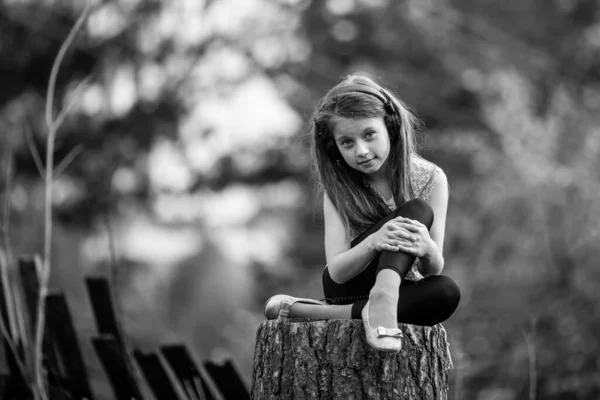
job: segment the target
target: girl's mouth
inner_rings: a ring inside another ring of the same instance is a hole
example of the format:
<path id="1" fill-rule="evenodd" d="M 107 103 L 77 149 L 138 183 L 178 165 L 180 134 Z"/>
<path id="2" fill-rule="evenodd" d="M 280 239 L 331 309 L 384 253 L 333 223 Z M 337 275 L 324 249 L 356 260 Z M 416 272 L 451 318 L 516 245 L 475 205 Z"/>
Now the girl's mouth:
<path id="1" fill-rule="evenodd" d="M 367 164 L 374 160 L 376 158 L 374 157 L 368 160 L 358 162 L 359 165 L 362 165 Z"/>

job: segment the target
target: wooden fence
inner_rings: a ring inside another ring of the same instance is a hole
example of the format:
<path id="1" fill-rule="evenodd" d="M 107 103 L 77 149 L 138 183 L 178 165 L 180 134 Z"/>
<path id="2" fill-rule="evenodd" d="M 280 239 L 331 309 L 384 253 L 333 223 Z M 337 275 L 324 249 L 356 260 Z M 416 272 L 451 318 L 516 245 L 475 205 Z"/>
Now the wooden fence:
<path id="1" fill-rule="evenodd" d="M 206 360 L 200 369 L 185 345 L 177 343 L 159 346 L 156 351 L 144 352 L 130 347 L 116 312 L 109 282 L 105 277 L 87 277 L 85 281 L 97 327 L 97 336 L 91 338 L 91 343 L 106 374 L 116 400 L 147 400 L 140 388 L 141 379 L 145 380 L 152 395 L 158 400 L 239 400 L 250 399 L 249 392 L 232 360 L 227 360 L 221 365 Z M 49 291 L 46 304 L 46 327 L 43 345 L 43 363 L 47 376 L 50 400 L 92 400 L 97 398 L 92 391 L 76 332 L 65 296 L 61 291 Z M 24 324 L 30 332 L 34 332 L 36 311 L 39 292 L 38 265 L 35 258 L 21 258 L 18 267 L 18 283 L 14 289 L 23 301 Z M 17 364 L 4 337 L 0 335 L 0 400 L 21 400 L 33 398 L 31 392 L 19 371 Z M 0 283 L 0 313 L 7 327 L 11 330 L 11 319 L 8 315 L 6 288 Z M 22 359 L 26 342 L 19 340 L 16 344 Z"/>

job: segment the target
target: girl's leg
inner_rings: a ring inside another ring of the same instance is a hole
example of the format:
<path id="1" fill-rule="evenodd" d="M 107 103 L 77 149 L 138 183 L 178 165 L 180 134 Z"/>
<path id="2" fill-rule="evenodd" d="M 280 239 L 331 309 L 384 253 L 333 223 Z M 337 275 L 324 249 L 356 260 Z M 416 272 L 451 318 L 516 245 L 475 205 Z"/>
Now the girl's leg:
<path id="1" fill-rule="evenodd" d="M 433 275 L 416 282 L 405 280 L 399 292 L 399 298 L 397 310 L 397 314 L 398 322 L 417 325 L 432 326 L 448 319 L 455 311 L 459 303 L 461 295 L 459 288 L 455 282 L 449 277 L 441 275 Z"/>
<path id="2" fill-rule="evenodd" d="M 383 251 L 379 258 L 376 280 L 374 285 L 369 294 L 370 305 L 368 318 L 371 325 L 376 326 L 393 327 L 397 326 L 397 311 L 400 298 L 399 295 L 399 289 L 405 277 L 415 261 L 416 257 L 408 253 Z M 400 216 L 419 221 L 430 228 L 433 222 L 433 212 L 430 206 L 424 201 L 420 199 L 414 199 L 402 205 L 394 214 L 394 218 Z M 356 314 L 360 305 L 360 303 L 355 306 L 354 311 Z"/>
<path id="3" fill-rule="evenodd" d="M 332 280 L 326 267 L 323 274 L 323 288 L 325 296 L 336 304 L 348 304 L 344 306 L 334 305 L 324 306 L 296 303 L 290 308 L 290 316 L 301 318 L 328 318 L 332 319 L 343 318 L 360 318 L 361 312 L 378 278 L 380 280 L 378 288 L 383 290 L 383 295 L 398 293 L 398 288 L 401 282 L 398 278 L 400 273 L 404 279 L 416 257 L 399 252 L 380 252 L 360 274 L 343 284 L 338 284 Z M 395 217 L 402 216 L 420 221 L 430 227 L 433 220 L 433 212 L 428 204 L 420 199 L 415 199 L 405 203 L 394 212 L 383 218 L 361 234 L 350 243 L 352 248 L 377 231 L 387 222 Z M 383 310 L 395 309 L 398 301 L 391 298 L 390 306 L 382 306 Z M 388 310 L 385 314 L 386 318 L 390 315 L 394 318 L 395 312 L 391 314 Z M 390 296 L 379 299 L 390 302 Z M 393 271 L 391 267 L 400 268 L 401 272 Z M 371 308 L 371 316 L 376 311 Z M 389 274 L 390 280 L 385 276 Z"/>
<path id="4" fill-rule="evenodd" d="M 381 252 L 375 256 L 373 260 L 366 266 L 364 270 L 355 277 L 342 284 L 338 284 L 331 279 L 327 268 L 324 269 L 322 283 L 325 297 L 336 304 L 349 304 L 363 299 L 366 300 L 358 305 L 364 305 L 369 296 L 370 291 L 374 287 L 380 267 L 385 264 L 389 267 L 400 266 L 405 270 L 401 273 L 403 278 L 414 262 L 414 257 L 400 252 Z M 429 212 L 432 221 L 433 212 L 427 203 L 419 199 L 408 201 L 394 212 L 390 213 L 358 236 L 351 243 L 351 247 L 355 247 L 369 236 L 377 231 L 388 221 L 398 216 L 403 216 L 423 221 Z M 360 309 L 358 309 L 358 314 L 360 314 Z"/>
<path id="5" fill-rule="evenodd" d="M 432 326 L 448 319 L 455 311 L 459 303 L 461 295 L 458 285 L 450 278 L 442 275 L 433 275 L 416 282 L 404 280 L 399 291 L 397 306 L 397 322 L 417 325 Z M 337 319 L 361 319 L 361 312 L 367 300 L 356 303 L 344 305 L 326 305 L 320 306 L 311 304 L 295 303 L 290 309 L 289 317 L 300 318 Z M 374 312 L 370 310 L 371 317 Z M 355 306 L 360 303 L 360 307 Z"/>
<path id="6" fill-rule="evenodd" d="M 298 302 L 293 304 L 290 308 L 289 315 L 287 316 L 294 318 L 304 318 L 327 319 L 352 319 L 352 304 L 342 305 L 321 305 L 300 303 Z"/>

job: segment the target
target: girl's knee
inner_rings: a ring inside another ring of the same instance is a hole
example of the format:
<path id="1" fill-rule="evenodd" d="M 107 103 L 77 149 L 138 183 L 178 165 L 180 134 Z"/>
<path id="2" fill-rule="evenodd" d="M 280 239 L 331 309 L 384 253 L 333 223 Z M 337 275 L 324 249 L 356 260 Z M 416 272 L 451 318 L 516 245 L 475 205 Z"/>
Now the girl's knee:
<path id="1" fill-rule="evenodd" d="M 461 295 L 460 290 L 455 281 L 448 277 L 443 275 L 436 275 L 434 276 L 430 276 L 425 279 L 435 282 L 435 301 L 437 305 L 436 307 L 440 314 L 440 322 L 449 318 L 456 310 L 460 301 Z"/>
<path id="2" fill-rule="evenodd" d="M 461 297 L 461 293 L 459 288 L 455 281 L 448 277 L 443 275 L 438 275 L 437 277 L 439 288 L 439 293 L 440 299 L 446 311 L 447 317 L 448 318 L 454 313 L 458 306 Z"/>
<path id="3" fill-rule="evenodd" d="M 406 202 L 400 207 L 396 211 L 394 216 L 399 218 L 399 216 L 408 218 L 416 220 L 424 224 L 429 228 L 431 227 L 434 219 L 434 213 L 430 205 L 424 200 L 419 198 L 415 198 Z"/>
<path id="4" fill-rule="evenodd" d="M 460 289 L 454 280 L 446 276 L 441 275 L 439 277 L 443 279 L 444 295 L 448 302 L 449 303 L 454 305 L 455 309 L 460 301 L 461 295 Z"/>

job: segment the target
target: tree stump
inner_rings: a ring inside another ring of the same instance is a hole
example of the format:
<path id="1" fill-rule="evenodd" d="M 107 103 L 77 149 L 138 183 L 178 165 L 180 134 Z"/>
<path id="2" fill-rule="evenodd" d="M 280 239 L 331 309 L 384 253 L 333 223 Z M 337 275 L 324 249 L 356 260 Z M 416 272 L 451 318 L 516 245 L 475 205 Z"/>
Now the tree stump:
<path id="1" fill-rule="evenodd" d="M 447 400 L 448 382 L 448 371 L 452 366 L 445 330 L 440 324 L 430 327 L 400 324 L 404 335 L 402 352 L 398 353 L 385 353 L 373 349 L 366 343 L 364 329 L 360 320 L 333 320 L 280 319 L 262 322 L 258 328 L 254 356 L 251 395 L 254 400 L 277 399 L 379 399 L 406 399 Z"/>

